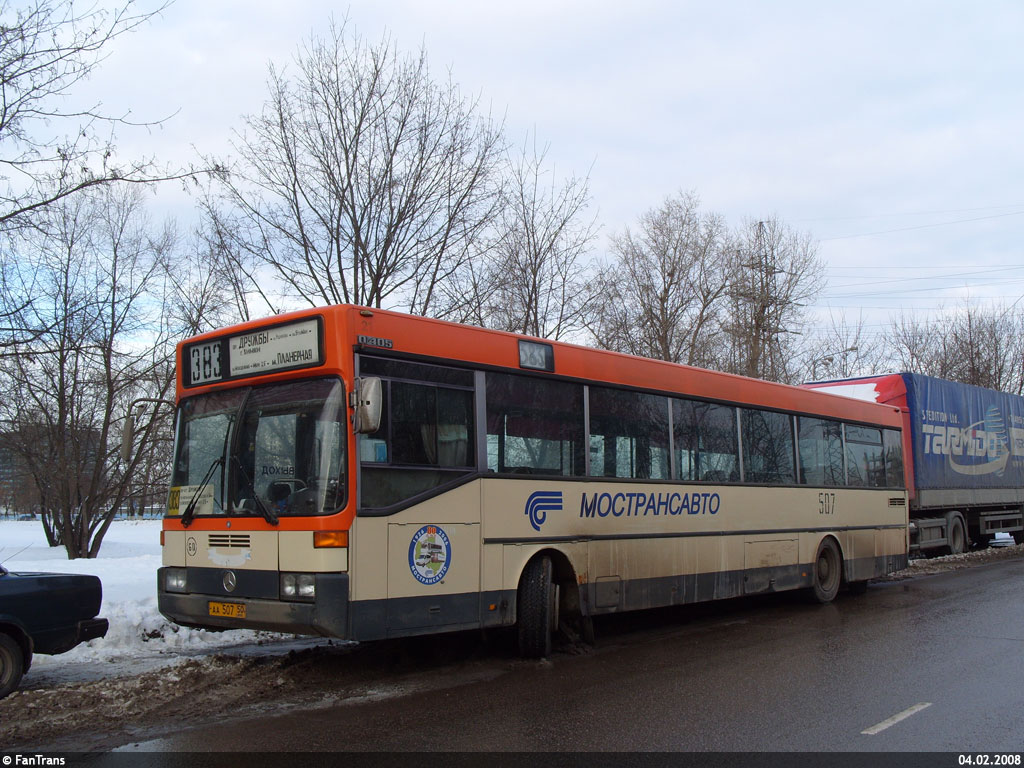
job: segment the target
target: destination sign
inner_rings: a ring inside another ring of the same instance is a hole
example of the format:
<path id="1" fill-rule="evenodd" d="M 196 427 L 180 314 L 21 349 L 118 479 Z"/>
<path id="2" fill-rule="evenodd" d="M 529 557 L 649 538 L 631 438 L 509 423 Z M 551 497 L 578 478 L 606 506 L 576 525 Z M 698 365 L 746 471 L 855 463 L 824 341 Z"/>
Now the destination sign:
<path id="1" fill-rule="evenodd" d="M 321 323 L 320 318 L 312 318 L 188 345 L 183 350 L 181 363 L 183 384 L 187 387 L 192 387 L 298 368 L 320 365 L 324 363 Z"/>
<path id="2" fill-rule="evenodd" d="M 230 377 L 258 375 L 275 371 L 322 364 L 323 360 L 319 334 L 319 321 L 315 318 L 235 336 L 229 338 Z"/>

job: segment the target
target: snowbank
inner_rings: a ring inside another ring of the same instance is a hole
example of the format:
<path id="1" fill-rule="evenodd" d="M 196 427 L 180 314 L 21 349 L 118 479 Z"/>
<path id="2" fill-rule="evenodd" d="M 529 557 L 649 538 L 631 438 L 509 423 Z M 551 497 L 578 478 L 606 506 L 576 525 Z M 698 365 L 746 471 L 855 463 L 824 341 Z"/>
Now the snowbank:
<path id="1" fill-rule="evenodd" d="M 157 570 L 161 563 L 159 536 L 161 520 L 114 521 L 104 539 L 99 558 L 68 560 L 64 548 L 48 548 L 40 521 L 17 521 L 1 520 L 0 525 L 0 562 L 10 571 L 45 571 L 96 575 L 102 580 L 103 600 L 100 616 L 108 619 L 110 627 L 106 636 L 78 646 L 67 653 L 57 656 L 39 656 L 34 660 L 33 671 L 51 666 L 90 662 L 128 662 L 170 654 L 174 657 L 198 655 L 241 644 L 261 643 L 291 636 L 241 630 L 220 633 L 179 627 L 165 620 L 157 611 L 156 596 Z"/>

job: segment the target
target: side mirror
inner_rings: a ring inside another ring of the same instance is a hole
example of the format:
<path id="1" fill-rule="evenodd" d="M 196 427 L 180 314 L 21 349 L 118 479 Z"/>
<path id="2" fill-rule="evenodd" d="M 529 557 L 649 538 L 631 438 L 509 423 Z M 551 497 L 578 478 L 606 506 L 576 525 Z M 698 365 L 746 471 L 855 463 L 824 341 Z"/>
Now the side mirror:
<path id="1" fill-rule="evenodd" d="M 375 432 L 379 429 L 382 409 L 382 382 L 380 378 L 375 377 L 357 378 L 353 394 L 354 416 L 354 429 L 357 434 L 369 434 Z"/>
<path id="2" fill-rule="evenodd" d="M 122 432 L 120 454 L 122 461 L 127 465 L 130 461 L 134 440 L 135 424 L 135 420 L 132 407 L 130 407 L 126 415 Z"/>

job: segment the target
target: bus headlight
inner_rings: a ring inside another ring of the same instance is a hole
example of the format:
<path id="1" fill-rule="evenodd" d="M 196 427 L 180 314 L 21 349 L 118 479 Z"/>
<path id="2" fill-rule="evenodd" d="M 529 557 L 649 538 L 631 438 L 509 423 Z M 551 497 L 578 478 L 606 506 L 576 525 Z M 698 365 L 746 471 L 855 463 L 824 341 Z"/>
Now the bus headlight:
<path id="1" fill-rule="evenodd" d="M 186 570 L 182 568 L 168 568 L 164 570 L 164 588 L 166 592 L 183 593 L 187 591 L 186 576 Z"/>
<path id="2" fill-rule="evenodd" d="M 286 573 L 281 575 L 281 587 L 280 592 L 282 599 L 311 601 L 315 599 L 315 574 L 302 574 Z"/>

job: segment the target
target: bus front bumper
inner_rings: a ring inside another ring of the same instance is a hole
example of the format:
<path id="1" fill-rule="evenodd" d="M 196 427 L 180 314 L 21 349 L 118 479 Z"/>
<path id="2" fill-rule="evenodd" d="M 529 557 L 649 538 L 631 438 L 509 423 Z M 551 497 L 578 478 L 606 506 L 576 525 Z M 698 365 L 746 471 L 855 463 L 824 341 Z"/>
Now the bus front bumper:
<path id="1" fill-rule="evenodd" d="M 263 597 L 250 597 L 232 594 L 180 593 L 165 591 L 162 573 L 158 573 L 158 608 L 164 616 L 182 626 L 219 630 L 226 629 L 252 629 L 349 639 L 348 610 L 349 578 L 347 573 L 316 574 L 316 598 L 310 601 L 292 601 Z M 214 615 L 215 607 L 221 608 L 225 605 L 244 606 L 245 617 Z"/>

